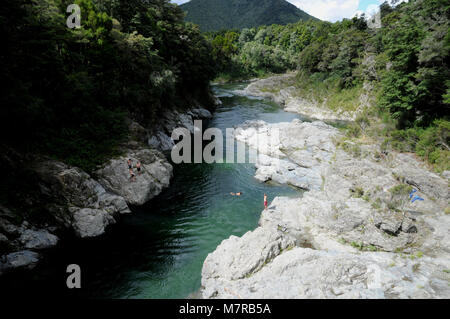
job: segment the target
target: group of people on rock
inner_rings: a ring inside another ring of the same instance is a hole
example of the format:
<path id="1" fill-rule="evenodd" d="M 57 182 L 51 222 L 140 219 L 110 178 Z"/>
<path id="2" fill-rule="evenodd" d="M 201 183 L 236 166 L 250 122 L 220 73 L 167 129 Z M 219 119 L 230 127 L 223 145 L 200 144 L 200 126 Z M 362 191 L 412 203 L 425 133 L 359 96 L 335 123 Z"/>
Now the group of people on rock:
<path id="1" fill-rule="evenodd" d="M 130 180 L 132 181 L 136 181 L 136 176 L 133 170 L 132 160 L 130 159 L 129 158 L 127 162 L 128 166 L 130 175 Z M 141 173 L 141 165 L 140 161 L 137 161 L 136 166 L 137 173 L 140 175 Z"/>

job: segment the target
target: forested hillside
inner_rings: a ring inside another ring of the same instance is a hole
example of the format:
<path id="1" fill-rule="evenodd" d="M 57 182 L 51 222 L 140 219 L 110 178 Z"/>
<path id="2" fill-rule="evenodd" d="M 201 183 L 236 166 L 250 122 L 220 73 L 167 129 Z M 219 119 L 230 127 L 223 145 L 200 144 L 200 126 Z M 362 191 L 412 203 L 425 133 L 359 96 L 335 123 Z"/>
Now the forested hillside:
<path id="1" fill-rule="evenodd" d="M 364 83 L 369 83 L 377 94 L 375 113 L 385 121 L 386 146 L 417 153 L 441 170 L 449 168 L 449 134 L 450 74 L 449 63 L 450 37 L 449 33 L 450 5 L 446 0 L 412 0 L 394 7 L 385 4 L 381 6 L 382 28 L 369 28 L 364 17 L 333 23 L 311 20 L 285 25 L 273 25 L 202 34 L 195 25 L 184 22 L 182 9 L 166 0 L 76 0 L 81 8 L 81 29 L 69 29 L 66 25 L 66 6 L 74 1 L 58 0 L 7 0 L 1 5 L 0 22 L 5 44 L 1 54 L 0 67 L 5 84 L 1 88 L 1 115 L 2 143 L 20 149 L 48 154 L 89 171 L 113 153 L 126 132 L 126 118 L 130 117 L 149 127 L 158 120 L 158 116 L 164 109 L 187 107 L 194 99 L 208 105 L 210 81 L 219 71 L 224 78 L 245 78 L 300 69 L 296 85 L 299 92 L 320 101 L 327 99 L 329 106 L 356 104 Z M 258 2 L 261 9 L 267 2 Z"/>
<path id="2" fill-rule="evenodd" d="M 199 25 L 202 31 L 212 31 L 235 28 L 239 29 L 259 26 L 264 25 L 293 23 L 302 20 L 316 19 L 285 0 L 229 0 L 225 1 L 221 0 L 192 0 L 180 6 L 186 13 L 186 20 Z"/>
<path id="3" fill-rule="evenodd" d="M 214 75 L 210 45 L 195 26 L 184 23 L 182 9 L 166 0 L 69 0 L 7 0 L 2 2 L 0 21 L 3 37 L 3 48 L 1 53 L 0 68 L 4 84 L 1 89 L 1 142 L 16 148 L 48 154 L 89 171 L 113 152 L 126 133 L 125 117 L 131 117 L 147 127 L 158 120 L 158 115 L 163 109 L 187 107 L 193 99 L 207 104 L 210 80 Z M 77 3 L 81 9 L 81 29 L 71 29 L 66 26 L 66 9 L 69 3 Z"/>
<path id="4" fill-rule="evenodd" d="M 225 31 L 207 34 L 213 46 L 214 59 L 221 67 L 223 79 L 258 76 L 272 72 L 276 73 L 299 69 L 296 86 L 300 92 L 317 100 L 337 101 L 344 105 L 357 102 L 364 83 L 370 84 L 376 94 L 376 109 L 370 110 L 384 120 L 384 131 L 378 133 L 386 139 L 384 145 L 404 151 L 413 151 L 425 158 L 439 170 L 449 169 L 450 158 L 449 139 L 450 123 L 448 119 L 450 112 L 450 70 L 449 66 L 450 48 L 450 3 L 445 0 L 412 0 L 394 7 L 385 3 L 381 6 L 382 28 L 369 28 L 364 17 L 333 23 L 317 21 L 300 22 L 283 26 L 275 25 L 249 29 Z M 365 122 L 371 122 L 366 117 L 358 120 Z M 358 127 L 353 134 L 361 134 Z"/>

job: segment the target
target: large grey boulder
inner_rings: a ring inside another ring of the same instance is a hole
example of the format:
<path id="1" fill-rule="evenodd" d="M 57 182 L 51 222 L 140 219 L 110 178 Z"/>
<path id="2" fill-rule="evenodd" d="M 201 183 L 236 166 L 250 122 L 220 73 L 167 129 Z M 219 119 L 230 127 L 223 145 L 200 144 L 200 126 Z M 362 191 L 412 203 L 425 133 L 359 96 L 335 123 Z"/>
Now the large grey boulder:
<path id="1" fill-rule="evenodd" d="M 341 204 L 331 203 L 317 191 L 310 191 L 302 198 L 277 197 L 261 215 L 258 228 L 239 238 L 234 236 L 222 242 L 205 260 L 202 272 L 202 297 L 207 298 L 449 298 L 450 290 L 448 286 L 450 261 L 448 253 L 448 227 L 442 226 L 430 234 L 425 234 L 426 241 L 415 242 L 417 251 L 397 253 L 391 249 L 407 244 L 404 239 L 418 234 L 400 234 L 396 237 L 385 234 L 383 230 L 376 227 L 379 220 L 372 220 L 370 208 L 364 205 L 359 198 Z M 389 230 L 397 228 L 395 221 L 386 217 L 381 219 Z M 347 236 L 354 236 L 354 241 L 358 244 L 353 247 L 341 239 Z M 442 225 L 448 225 L 449 220 L 440 220 Z M 371 251 L 370 247 L 384 251 Z"/>
<path id="2" fill-rule="evenodd" d="M 2 206 L 0 208 L 0 249 L 3 256 L 0 256 L 0 268 L 6 269 L 19 268 L 25 266 L 33 267 L 39 258 L 38 254 L 28 250 L 40 250 L 54 247 L 59 241 L 58 237 L 51 233 L 50 228 L 53 232 L 53 227 L 48 227 L 41 225 L 42 228 L 36 228 L 24 219 L 16 215 L 6 207 Z"/>
<path id="3" fill-rule="evenodd" d="M 123 197 L 107 192 L 104 187 L 79 168 L 69 166 L 57 161 L 49 160 L 35 163 L 34 170 L 39 178 L 39 183 L 40 191 L 46 199 L 46 208 L 58 220 L 68 228 L 73 228 L 76 234 L 81 237 L 92 237 L 100 235 L 108 224 L 113 220 L 116 215 L 130 212 L 127 204 Z M 102 224 L 94 227 L 86 223 L 86 209 L 89 209 L 89 216 L 98 214 L 94 221 Z"/>
<path id="4" fill-rule="evenodd" d="M 26 229 L 21 235 L 19 239 L 22 244 L 23 244 L 25 248 L 30 249 L 41 249 L 48 248 L 52 247 L 56 245 L 58 241 L 58 237 L 50 233 L 46 230 L 36 230 Z"/>
<path id="5" fill-rule="evenodd" d="M 207 256 L 202 271 L 202 285 L 205 289 L 203 291 L 203 298 L 217 297 L 216 280 L 222 281 L 233 281 L 245 278 L 258 271 L 286 249 L 294 247 L 296 243 L 293 238 L 284 236 L 282 232 L 272 229 L 259 227 L 255 231 L 246 233 L 242 238 L 232 236 L 221 243 L 215 251 Z"/>
<path id="6" fill-rule="evenodd" d="M 123 156 L 112 159 L 101 168 L 95 172 L 98 182 L 109 191 L 119 195 L 125 199 L 128 204 L 133 205 L 142 205 L 160 193 L 164 188 L 168 187 L 173 173 L 173 168 L 161 153 L 155 150 L 147 149 L 140 149 L 142 150 L 132 151 Z M 133 165 L 133 170 L 136 175 L 136 179 L 130 179 L 130 175 L 127 162 L 131 158 Z M 135 166 L 138 161 L 141 163 L 141 173 L 138 173 Z"/>
<path id="7" fill-rule="evenodd" d="M 88 208 L 84 208 L 76 210 L 73 214 L 73 227 L 78 235 L 83 238 L 86 237 L 93 237 L 98 236 L 104 233 L 107 225 L 115 223 L 115 220 L 113 216 L 104 210 Z"/>
<path id="8" fill-rule="evenodd" d="M 14 224 L 7 219 L 5 218 L 0 217 L 0 232 L 2 232 L 7 235 L 13 237 L 18 237 L 20 234 L 20 228 L 19 226 Z"/>
<path id="9" fill-rule="evenodd" d="M 322 122 L 303 122 L 296 119 L 291 122 L 269 124 L 263 121 L 248 121 L 236 127 L 234 133 L 236 139 L 247 144 L 250 148 L 258 151 L 257 157 L 255 178 L 263 182 L 273 181 L 283 184 L 287 184 L 307 190 L 320 189 L 322 182 L 322 170 L 331 158 L 336 148 L 332 141 L 340 135 L 337 129 Z"/>
<path id="10" fill-rule="evenodd" d="M 279 255 L 271 262 L 266 265 L 258 272 L 250 276 L 236 280 L 231 280 L 225 277 L 209 277 L 201 282 L 207 285 L 202 292 L 204 298 L 256 298 L 260 299 L 283 298 L 289 299 L 298 298 L 353 298 L 449 298 L 450 292 L 448 285 L 450 275 L 444 271 L 449 263 L 435 262 L 429 258 L 424 258 L 419 261 L 415 261 L 386 253 L 373 252 L 360 255 L 331 251 L 320 251 L 307 248 L 296 247 Z"/>
<path id="11" fill-rule="evenodd" d="M 41 256 L 37 253 L 29 250 L 24 250 L 22 251 L 14 252 L 0 258 L 0 275 L 6 271 L 11 269 L 20 268 L 31 269 L 35 267 L 39 260 Z"/>
<path id="12" fill-rule="evenodd" d="M 255 231 L 245 233 L 241 238 L 233 236 L 223 241 L 213 253 L 209 254 L 206 260 L 211 260 L 211 263 L 206 261 L 202 273 L 205 277 L 214 277 L 219 274 L 225 278 L 232 280 L 243 278 L 257 271 L 267 263 L 278 255 L 285 249 L 294 247 L 296 243 L 294 239 L 286 236 L 281 232 L 274 229 L 258 227 Z M 249 251 L 257 252 L 258 253 L 248 254 Z"/>

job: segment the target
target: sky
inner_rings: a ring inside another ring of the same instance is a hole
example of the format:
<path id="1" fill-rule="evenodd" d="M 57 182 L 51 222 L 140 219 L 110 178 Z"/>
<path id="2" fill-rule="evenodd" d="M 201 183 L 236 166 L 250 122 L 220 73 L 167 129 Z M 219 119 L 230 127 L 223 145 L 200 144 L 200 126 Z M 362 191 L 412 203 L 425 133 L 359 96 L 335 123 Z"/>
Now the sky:
<path id="1" fill-rule="evenodd" d="M 351 18 L 358 14 L 365 13 L 369 16 L 376 12 L 380 4 L 384 2 L 384 0 L 286 0 L 309 14 L 322 20 L 333 22 L 347 18 Z M 171 0 L 175 3 L 181 4 L 190 1 L 188 0 Z"/>

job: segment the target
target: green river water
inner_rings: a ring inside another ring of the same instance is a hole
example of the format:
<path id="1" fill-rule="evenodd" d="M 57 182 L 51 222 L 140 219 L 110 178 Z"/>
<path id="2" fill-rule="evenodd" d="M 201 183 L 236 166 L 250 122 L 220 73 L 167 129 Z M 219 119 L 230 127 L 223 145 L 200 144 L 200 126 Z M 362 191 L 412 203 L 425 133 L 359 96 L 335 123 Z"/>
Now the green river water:
<path id="1" fill-rule="evenodd" d="M 10 296 L 15 294 L 22 296 L 29 294 L 42 297 L 64 296 L 90 298 L 183 298 L 195 296 L 200 289 L 202 265 L 207 255 L 214 250 L 221 241 L 232 235 L 240 236 L 256 227 L 263 207 L 263 194 L 267 193 L 270 201 L 276 196 L 302 196 L 299 191 L 286 186 L 263 184 L 254 179 L 255 168 L 253 164 L 216 163 L 212 164 L 186 164 L 174 165 L 174 177 L 169 188 L 144 206 L 133 209 L 133 213 L 122 217 L 117 224 L 109 227 L 105 235 L 98 238 L 83 240 L 65 237 L 58 246 L 47 253 L 46 257 L 34 271 L 15 272 L 0 279 L 0 288 Z M 225 130 L 248 120 L 261 119 L 271 123 L 289 121 L 300 116 L 282 111 L 278 105 L 269 101 L 234 94 L 234 90 L 243 88 L 245 84 L 214 86 L 214 90 L 223 103 L 216 111 L 207 126 L 220 128 L 225 134 Z M 66 288 L 66 266 L 73 263 L 81 266 L 82 288 L 70 290 Z M 242 197 L 229 196 L 229 192 L 244 192 Z"/>

